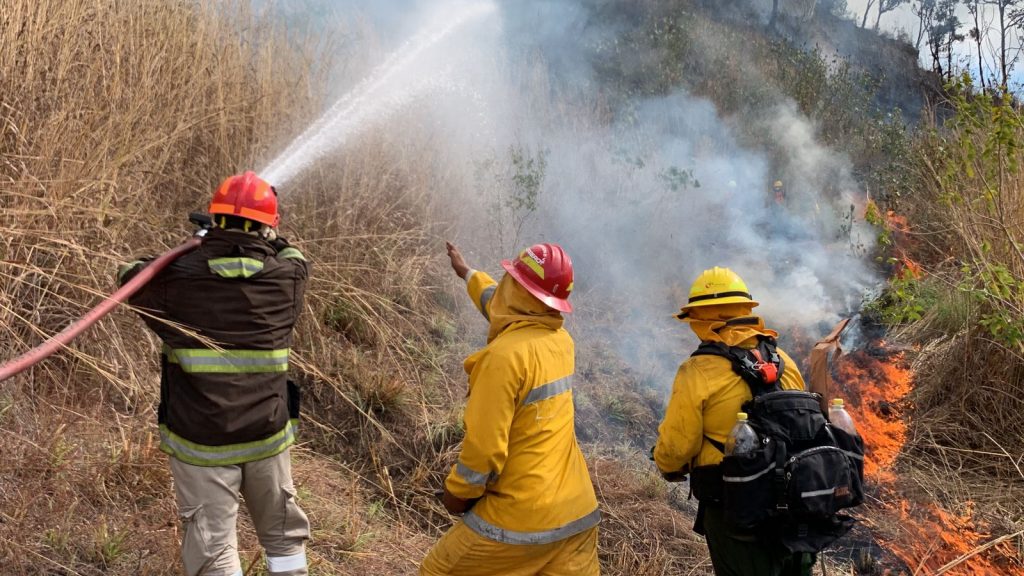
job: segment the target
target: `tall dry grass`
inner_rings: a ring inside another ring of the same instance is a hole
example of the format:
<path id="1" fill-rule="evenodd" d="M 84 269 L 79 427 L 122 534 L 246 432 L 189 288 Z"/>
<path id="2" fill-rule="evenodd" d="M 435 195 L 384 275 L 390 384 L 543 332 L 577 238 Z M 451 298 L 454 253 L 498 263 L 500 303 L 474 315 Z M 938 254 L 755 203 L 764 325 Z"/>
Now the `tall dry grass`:
<path id="1" fill-rule="evenodd" d="M 224 176 L 262 164 L 321 109 L 329 67 L 316 35 L 304 40 L 252 10 L 246 1 L 215 2 L 13 0 L 5 3 L 0 25 L 0 219 L 0 358 L 11 358 L 67 325 L 113 289 L 116 265 L 137 255 L 157 253 L 185 239 L 187 212 L 203 208 L 213 188 Z M 429 163 L 395 161 L 392 143 L 378 139 L 349 150 L 340 169 L 321 169 L 284 189 L 284 232 L 312 259 L 315 273 L 298 333 L 296 371 L 307 390 L 306 442 L 297 451 L 297 482 L 316 529 L 310 558 L 319 573 L 408 573 L 430 543 L 422 528 L 440 524 L 440 509 L 428 496 L 437 482 L 433 457 L 454 442 L 457 427 L 433 413 L 453 400 L 446 389 L 452 322 L 434 300 L 427 264 Z M 124 310 L 100 322 L 65 351 L 0 386 L 0 565 L 4 574 L 177 574 L 177 527 L 170 479 L 154 434 L 157 340 Z M 248 527 L 241 532 L 246 565 L 259 548 Z"/>
<path id="2" fill-rule="evenodd" d="M 1024 282 L 1024 176 L 1021 170 L 1024 119 L 1018 107 L 990 94 L 973 94 L 969 83 L 953 87 L 950 105 L 956 115 L 942 126 L 926 130 L 915 151 L 914 193 L 901 201 L 901 210 L 912 223 L 903 240 L 904 248 L 922 263 L 924 274 L 919 280 L 908 277 L 901 281 L 903 295 L 893 301 L 894 308 L 912 311 L 913 318 L 895 337 L 922 343 L 913 363 L 916 375 L 913 422 L 906 460 L 916 472 L 912 477 L 930 499 L 948 504 L 946 508 L 960 514 L 971 511 L 992 523 L 994 535 L 1013 533 L 1024 528 L 1021 519 L 1024 514 Z M 1024 542 L 1016 538 L 1018 558 L 1024 550 Z"/>

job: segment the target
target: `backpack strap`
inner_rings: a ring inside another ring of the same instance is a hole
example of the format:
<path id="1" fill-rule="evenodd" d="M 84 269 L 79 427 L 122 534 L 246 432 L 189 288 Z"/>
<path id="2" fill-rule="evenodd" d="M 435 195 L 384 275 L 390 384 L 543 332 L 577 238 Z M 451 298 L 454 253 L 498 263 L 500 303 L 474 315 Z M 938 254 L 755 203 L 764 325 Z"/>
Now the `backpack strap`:
<path id="1" fill-rule="evenodd" d="M 719 451 L 725 454 L 725 446 L 724 444 L 713 439 L 706 435 L 704 435 L 704 440 L 706 441 Z"/>
<path id="2" fill-rule="evenodd" d="M 768 392 L 781 390 L 780 380 L 785 368 L 785 363 L 778 351 L 774 338 L 767 336 L 758 336 L 758 345 L 754 348 L 748 350 L 740 347 L 731 347 L 721 342 L 704 341 L 690 356 L 711 355 L 724 357 L 730 360 L 733 369 L 749 386 L 753 396 L 757 397 Z"/>

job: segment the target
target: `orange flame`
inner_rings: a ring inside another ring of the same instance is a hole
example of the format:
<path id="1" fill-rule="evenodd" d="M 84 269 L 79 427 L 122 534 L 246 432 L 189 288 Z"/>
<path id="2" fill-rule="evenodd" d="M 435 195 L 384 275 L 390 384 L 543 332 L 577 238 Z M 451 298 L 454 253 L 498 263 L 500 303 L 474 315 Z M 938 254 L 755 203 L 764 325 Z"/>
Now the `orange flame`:
<path id="1" fill-rule="evenodd" d="M 906 217 L 897 214 L 891 210 L 886 213 L 884 223 L 886 229 L 890 231 L 892 244 L 894 267 L 893 273 L 894 277 L 919 279 L 923 278 L 923 270 L 920 264 L 911 259 L 908 254 L 913 248 L 916 243 L 911 236 L 911 228 Z"/>
<path id="2" fill-rule="evenodd" d="M 865 475 L 877 485 L 881 485 L 887 497 L 880 499 L 885 510 L 898 520 L 899 533 L 886 542 L 887 547 L 916 574 L 931 574 L 969 555 L 991 538 L 984 527 L 974 523 L 973 504 L 968 503 L 961 514 L 954 514 L 934 504 L 918 505 L 899 496 L 895 488 L 893 465 L 906 440 L 907 420 L 901 412 L 912 389 L 913 373 L 903 365 L 903 354 L 887 352 L 883 341 L 871 350 L 880 353 L 878 358 L 864 350 L 855 351 L 841 358 L 837 367 L 837 381 L 845 390 L 849 398 L 849 411 L 865 444 Z M 947 574 L 965 574 L 985 576 L 1024 575 L 1020 555 L 1011 542 L 1003 542 L 948 568 Z"/>
<path id="3" fill-rule="evenodd" d="M 904 216 L 896 214 L 893 210 L 889 210 L 886 214 L 885 223 L 887 228 L 896 232 L 909 232 L 910 228 L 907 218 Z"/>
<path id="4" fill-rule="evenodd" d="M 906 499 L 886 506 L 899 518 L 901 532 L 888 544 L 893 552 L 917 574 L 931 574 L 961 558 L 969 555 L 992 537 L 973 521 L 973 503 L 967 502 L 963 514 L 955 514 L 929 503 L 921 509 L 915 509 Z M 966 574 L 982 576 L 1004 576 L 1012 574 L 1024 574 L 1024 569 L 1007 564 L 1018 556 L 1010 542 L 1002 542 L 989 551 L 971 556 L 948 570 L 947 574 Z"/>
<path id="5" fill-rule="evenodd" d="M 865 474 L 871 479 L 877 481 L 893 481 L 894 477 L 891 468 L 906 439 L 907 422 L 902 416 L 899 407 L 912 389 L 912 376 L 910 370 L 900 366 L 902 354 L 893 355 L 888 363 L 877 359 L 860 350 L 841 358 L 838 367 L 840 383 L 846 383 L 847 393 L 850 397 L 849 410 L 860 434 L 865 442 Z"/>
<path id="6" fill-rule="evenodd" d="M 897 260 L 894 275 L 905 279 L 912 278 L 919 281 L 924 275 L 922 266 L 913 260 L 900 250 L 900 255 Z"/>

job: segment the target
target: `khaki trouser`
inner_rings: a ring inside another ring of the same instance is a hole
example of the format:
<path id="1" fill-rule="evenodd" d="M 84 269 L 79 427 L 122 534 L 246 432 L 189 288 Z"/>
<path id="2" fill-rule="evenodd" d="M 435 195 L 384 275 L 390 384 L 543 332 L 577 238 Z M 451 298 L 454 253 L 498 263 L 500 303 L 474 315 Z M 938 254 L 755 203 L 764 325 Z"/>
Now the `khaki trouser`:
<path id="1" fill-rule="evenodd" d="M 597 526 L 581 533 L 553 543 L 536 545 L 521 545 L 500 543 L 479 535 L 460 521 L 443 536 L 430 551 L 420 567 L 420 576 L 598 576 L 600 572 L 597 553 Z"/>
<path id="2" fill-rule="evenodd" d="M 240 493 L 244 498 L 260 542 L 266 553 L 269 574 L 276 576 L 307 576 L 304 543 L 310 533 L 308 519 L 295 500 L 295 490 L 292 482 L 289 449 L 276 456 L 239 465 L 210 467 L 194 466 L 170 457 L 170 467 L 174 479 L 179 515 L 183 525 L 182 558 L 187 576 L 240 576 L 242 572 L 237 547 L 236 524 Z"/>

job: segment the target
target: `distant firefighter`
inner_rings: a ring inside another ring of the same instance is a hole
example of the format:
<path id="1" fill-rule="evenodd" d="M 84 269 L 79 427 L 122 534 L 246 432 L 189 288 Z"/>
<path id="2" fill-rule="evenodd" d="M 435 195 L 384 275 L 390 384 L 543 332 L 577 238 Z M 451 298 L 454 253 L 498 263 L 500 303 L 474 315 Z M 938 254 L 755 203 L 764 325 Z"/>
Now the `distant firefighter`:
<path id="1" fill-rule="evenodd" d="M 772 186 L 772 200 L 775 204 L 780 205 L 785 205 L 786 201 L 786 192 L 784 188 L 782 180 L 775 180 Z"/>
<path id="2" fill-rule="evenodd" d="M 298 388 L 287 378 L 293 328 L 302 305 L 309 266 L 302 253 L 276 234 L 279 217 L 275 189 L 251 172 L 227 178 L 217 190 L 209 208 L 214 225 L 198 249 L 174 261 L 129 300 L 146 323 L 163 341 L 158 419 L 162 451 L 169 454 L 179 516 L 183 526 L 181 555 L 187 576 L 225 576 L 242 575 L 235 528 L 241 494 L 266 555 L 268 573 L 273 576 L 306 576 L 305 542 L 311 532 L 307 518 L 295 500 L 289 448 L 296 440 L 299 412 Z M 144 260 L 123 266 L 118 276 L 122 284 L 147 265 Z"/>
<path id="3" fill-rule="evenodd" d="M 446 479 L 442 502 L 448 511 L 464 517 L 439 540 L 422 563 L 419 574 L 465 576 L 598 575 L 597 531 L 600 515 L 584 457 L 575 439 L 573 398 L 574 342 L 563 326 L 562 314 L 573 311 L 568 299 L 573 287 L 573 270 L 569 257 L 558 244 L 538 244 L 501 263 L 506 272 L 499 283 L 483 272 L 470 269 L 458 249 L 449 243 L 447 247 L 453 269 L 466 283 L 472 302 L 489 322 L 487 345 L 463 362 L 470 381 L 465 416 L 465 436 L 458 459 Z"/>

